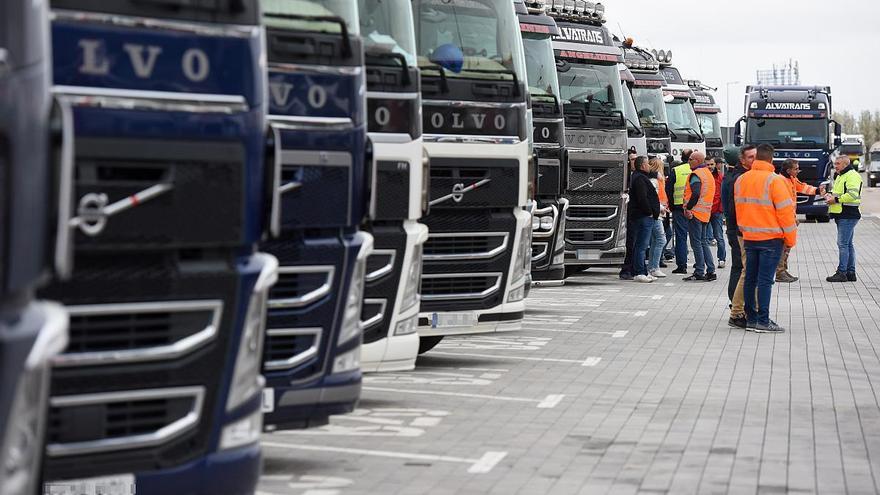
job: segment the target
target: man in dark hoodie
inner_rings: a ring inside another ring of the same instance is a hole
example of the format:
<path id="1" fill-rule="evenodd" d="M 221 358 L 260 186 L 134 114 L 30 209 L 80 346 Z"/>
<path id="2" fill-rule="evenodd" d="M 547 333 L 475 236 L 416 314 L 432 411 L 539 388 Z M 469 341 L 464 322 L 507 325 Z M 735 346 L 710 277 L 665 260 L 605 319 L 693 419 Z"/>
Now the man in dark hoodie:
<path id="1" fill-rule="evenodd" d="M 648 157 L 640 156 L 635 159 L 635 167 L 630 184 L 630 201 L 628 206 L 635 239 L 632 261 L 632 271 L 635 281 L 645 283 L 653 282 L 655 279 L 648 274 L 645 255 L 648 248 L 655 223 L 660 214 L 660 203 L 657 191 L 650 179 L 650 167 Z"/>
<path id="2" fill-rule="evenodd" d="M 757 155 L 756 146 L 748 145 L 739 150 L 734 147 L 727 147 L 724 152 L 728 162 L 733 168 L 729 169 L 722 182 L 721 199 L 723 212 L 727 226 L 727 237 L 731 252 L 731 267 L 728 288 L 728 295 L 731 302 L 730 326 L 745 329 L 747 324 L 744 303 L 744 269 L 745 259 L 744 242 L 737 223 L 734 196 L 734 187 L 737 179 L 743 174 L 749 170 Z"/>

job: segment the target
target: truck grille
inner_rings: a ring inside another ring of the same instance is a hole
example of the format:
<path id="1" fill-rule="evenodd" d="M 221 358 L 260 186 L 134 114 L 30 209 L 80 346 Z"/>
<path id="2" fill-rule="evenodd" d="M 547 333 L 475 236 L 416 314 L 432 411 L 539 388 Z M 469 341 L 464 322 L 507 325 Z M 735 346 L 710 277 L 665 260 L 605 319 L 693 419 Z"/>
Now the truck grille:
<path id="1" fill-rule="evenodd" d="M 333 277 L 335 269 L 333 266 L 282 266 L 279 270 L 278 282 L 270 291 L 268 308 L 298 308 L 305 307 L 319 300 L 330 293 L 333 283 Z"/>
<path id="2" fill-rule="evenodd" d="M 566 242 L 574 244 L 603 244 L 613 239 L 614 234 L 614 230 L 608 229 L 587 229 L 583 230 L 566 230 Z"/>
<path id="3" fill-rule="evenodd" d="M 322 332 L 322 328 L 296 328 L 284 329 L 274 328 L 267 330 L 264 352 L 264 370 L 269 371 L 287 370 L 297 367 L 309 361 L 317 355 L 320 344 Z"/>
<path id="4" fill-rule="evenodd" d="M 438 275 L 423 275 L 421 287 L 422 300 L 433 301 L 452 299 L 480 299 L 499 292 L 502 278 L 502 273 L 490 273 L 488 274 L 460 274 Z"/>
<path id="5" fill-rule="evenodd" d="M 617 205 L 571 205 L 566 216 L 566 220 L 575 222 L 582 221 L 605 221 L 613 219 L 618 215 L 619 209 Z"/>
<path id="6" fill-rule="evenodd" d="M 492 258 L 507 250 L 509 243 L 509 235 L 503 231 L 498 233 L 441 233 L 431 234 L 424 247 L 424 260 L 486 259 Z"/>

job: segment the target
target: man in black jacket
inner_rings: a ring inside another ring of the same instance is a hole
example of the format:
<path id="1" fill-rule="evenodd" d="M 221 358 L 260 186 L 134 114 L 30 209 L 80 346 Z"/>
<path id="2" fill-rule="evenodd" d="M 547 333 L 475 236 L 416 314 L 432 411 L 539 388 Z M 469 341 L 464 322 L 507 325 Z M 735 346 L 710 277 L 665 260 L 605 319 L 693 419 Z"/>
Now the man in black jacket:
<path id="1" fill-rule="evenodd" d="M 725 154 L 729 163 L 736 166 L 729 170 L 722 181 L 721 198 L 723 212 L 727 226 L 727 237 L 731 250 L 731 258 L 732 262 L 728 287 L 728 295 L 731 302 L 731 312 L 728 326 L 746 329 L 746 320 L 744 304 L 744 271 L 745 255 L 743 239 L 737 224 L 734 196 L 734 187 L 737 179 L 750 169 L 757 156 L 756 146 L 748 145 L 738 151 L 734 148 L 725 148 Z"/>
<path id="2" fill-rule="evenodd" d="M 645 283 L 652 282 L 656 280 L 648 274 L 645 255 L 648 248 L 655 223 L 660 214 L 660 203 L 657 191 L 652 183 L 648 174 L 650 169 L 648 157 L 640 156 L 635 160 L 635 168 L 630 185 L 630 201 L 628 207 L 631 224 L 634 229 L 634 248 L 632 256 L 632 266 L 635 281 Z"/>

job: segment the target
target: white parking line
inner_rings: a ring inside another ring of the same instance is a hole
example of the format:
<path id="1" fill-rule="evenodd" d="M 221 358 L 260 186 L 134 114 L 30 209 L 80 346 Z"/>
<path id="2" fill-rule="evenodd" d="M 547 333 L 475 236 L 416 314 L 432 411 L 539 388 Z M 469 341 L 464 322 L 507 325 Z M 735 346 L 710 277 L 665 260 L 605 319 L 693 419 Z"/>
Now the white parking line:
<path id="1" fill-rule="evenodd" d="M 594 357 L 589 357 L 584 361 L 568 359 L 543 358 L 519 356 L 497 355 L 466 353 L 431 351 L 431 355 L 441 355 L 459 357 L 474 357 L 494 359 L 508 359 L 545 362 L 551 362 L 573 364 L 579 364 L 583 366 L 594 366 L 600 362 L 602 358 Z"/>
<path id="2" fill-rule="evenodd" d="M 628 331 L 616 331 L 612 333 L 612 338 L 625 338 L 628 333 Z"/>
<path id="3" fill-rule="evenodd" d="M 598 310 L 588 310 L 588 313 L 614 314 L 625 315 L 631 315 L 634 317 L 642 317 L 648 314 L 646 311 L 634 311 L 636 312 L 628 311 L 620 311 Z"/>
<path id="4" fill-rule="evenodd" d="M 445 396 L 482 399 L 485 400 L 493 400 L 511 402 L 516 402 L 537 403 L 537 408 L 553 408 L 561 402 L 565 395 L 549 395 L 541 400 L 524 398 L 477 394 L 450 392 L 431 390 L 407 389 L 401 389 L 365 386 L 361 389 L 367 391 L 388 392 L 410 394 Z"/>
<path id="5" fill-rule="evenodd" d="M 488 451 L 480 459 L 472 459 L 459 457 L 412 453 L 338 447 L 294 444 L 286 444 L 264 441 L 260 444 L 264 447 L 291 450 L 300 450 L 326 452 L 400 459 L 470 464 L 469 473 L 478 474 L 484 474 L 489 472 L 506 456 L 508 452 L 494 451 Z"/>

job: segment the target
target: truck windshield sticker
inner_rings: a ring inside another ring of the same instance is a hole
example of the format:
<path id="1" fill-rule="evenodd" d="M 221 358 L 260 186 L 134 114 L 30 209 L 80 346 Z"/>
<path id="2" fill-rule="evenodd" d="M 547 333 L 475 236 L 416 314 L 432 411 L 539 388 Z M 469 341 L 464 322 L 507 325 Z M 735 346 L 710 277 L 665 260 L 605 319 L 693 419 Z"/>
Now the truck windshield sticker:
<path id="1" fill-rule="evenodd" d="M 766 105 L 766 110 L 811 110 L 811 103 L 781 102 L 768 102 Z"/>
<path id="2" fill-rule="evenodd" d="M 560 27 L 560 35 L 554 37 L 554 39 L 566 41 L 601 45 L 605 45 L 605 35 L 602 30 L 598 29 L 567 27 Z"/>

